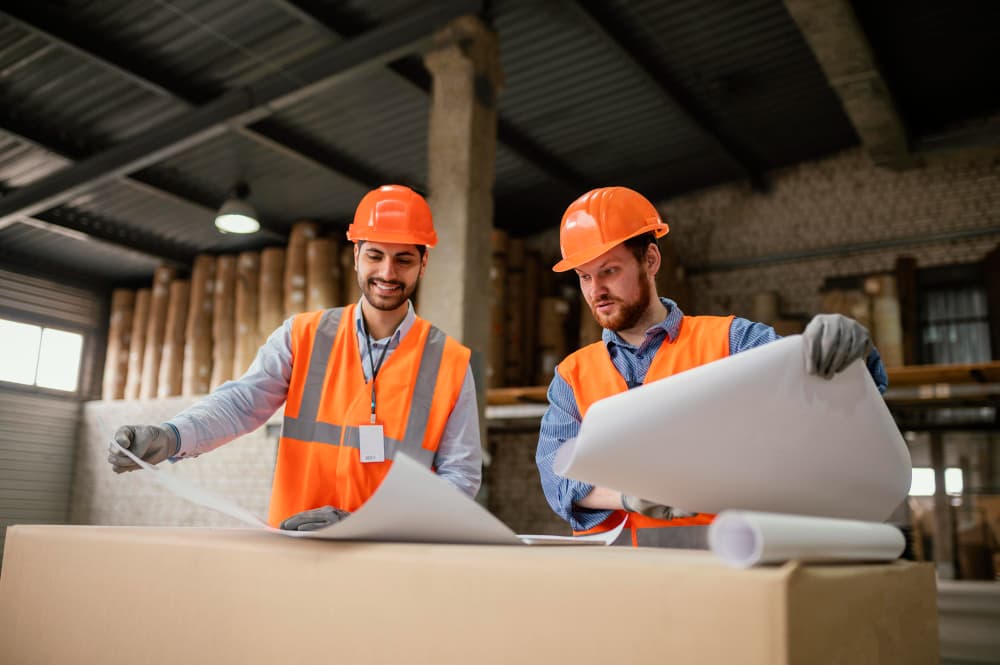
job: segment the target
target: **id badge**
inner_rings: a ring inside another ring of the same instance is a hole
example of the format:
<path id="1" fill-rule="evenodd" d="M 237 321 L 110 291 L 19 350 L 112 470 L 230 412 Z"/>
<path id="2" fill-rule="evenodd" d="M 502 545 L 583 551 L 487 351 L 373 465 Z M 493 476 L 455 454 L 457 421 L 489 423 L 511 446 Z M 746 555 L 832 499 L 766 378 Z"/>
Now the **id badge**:
<path id="1" fill-rule="evenodd" d="M 360 458 L 362 463 L 381 462 L 385 461 L 385 451 L 382 425 L 359 425 L 360 441 Z"/>

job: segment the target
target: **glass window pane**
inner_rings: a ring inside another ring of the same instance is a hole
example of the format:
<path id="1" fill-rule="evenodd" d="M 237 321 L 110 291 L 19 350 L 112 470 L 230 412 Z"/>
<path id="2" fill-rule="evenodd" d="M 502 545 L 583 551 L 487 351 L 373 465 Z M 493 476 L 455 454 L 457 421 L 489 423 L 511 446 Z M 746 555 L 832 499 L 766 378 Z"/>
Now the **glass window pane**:
<path id="1" fill-rule="evenodd" d="M 912 496 L 933 496 L 935 489 L 935 481 L 933 469 L 924 467 L 914 467 L 912 470 L 912 480 L 909 494 Z"/>
<path id="2" fill-rule="evenodd" d="M 34 383 L 41 331 L 41 327 L 7 320 L 0 320 L 0 380 L 32 385 Z"/>
<path id="3" fill-rule="evenodd" d="M 43 332 L 40 349 L 36 384 L 41 387 L 71 391 L 76 391 L 78 379 L 83 338 L 80 334 L 46 328 Z"/>

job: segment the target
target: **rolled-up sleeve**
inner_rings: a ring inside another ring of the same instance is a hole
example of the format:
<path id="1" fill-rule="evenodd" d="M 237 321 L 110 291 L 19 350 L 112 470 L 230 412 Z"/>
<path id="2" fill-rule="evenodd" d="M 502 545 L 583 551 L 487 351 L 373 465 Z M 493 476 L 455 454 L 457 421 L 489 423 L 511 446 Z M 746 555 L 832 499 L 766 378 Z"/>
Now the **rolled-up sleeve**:
<path id="1" fill-rule="evenodd" d="M 475 497 L 480 487 L 482 474 L 482 454 L 477 403 L 474 379 L 468 368 L 458 398 L 445 426 L 434 462 L 437 474 L 471 497 Z"/>
<path id="2" fill-rule="evenodd" d="M 583 499 L 594 489 L 593 485 L 560 476 L 553 471 L 553 461 L 558 450 L 566 441 L 577 437 L 582 419 L 571 388 L 559 374 L 557 369 L 548 390 L 549 406 L 542 418 L 538 446 L 536 452 L 536 462 L 540 475 L 543 492 L 551 508 L 575 530 L 580 531 L 597 526 L 613 512 L 608 510 L 594 510 L 578 507 L 575 502 Z"/>

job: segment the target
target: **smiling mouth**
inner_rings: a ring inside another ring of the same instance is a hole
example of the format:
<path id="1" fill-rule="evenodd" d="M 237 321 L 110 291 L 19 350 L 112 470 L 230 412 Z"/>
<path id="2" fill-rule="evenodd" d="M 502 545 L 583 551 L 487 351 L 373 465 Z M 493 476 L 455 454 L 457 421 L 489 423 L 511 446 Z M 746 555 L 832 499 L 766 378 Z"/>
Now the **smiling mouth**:
<path id="1" fill-rule="evenodd" d="M 403 285 L 399 283 L 383 283 L 372 280 L 369 283 L 376 291 L 388 294 L 395 293 L 401 290 Z"/>

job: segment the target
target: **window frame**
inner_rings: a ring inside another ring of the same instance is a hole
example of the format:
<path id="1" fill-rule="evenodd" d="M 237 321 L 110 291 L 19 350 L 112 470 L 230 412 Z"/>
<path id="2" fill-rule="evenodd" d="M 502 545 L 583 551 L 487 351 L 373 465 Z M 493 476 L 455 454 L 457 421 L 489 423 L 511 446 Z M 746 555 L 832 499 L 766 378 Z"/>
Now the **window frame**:
<path id="1" fill-rule="evenodd" d="M 0 319 L 17 323 L 36 326 L 44 331 L 46 328 L 80 335 L 82 339 L 81 344 L 76 385 L 72 391 L 46 387 L 35 384 L 26 384 L 0 379 L 0 389 L 11 392 L 77 399 L 83 399 L 85 384 L 85 372 L 87 368 L 87 355 L 90 350 L 90 345 L 94 343 L 92 332 L 88 327 L 73 324 L 54 317 L 39 316 L 5 308 L 0 308 Z M 39 347 L 39 355 L 36 359 L 36 369 L 35 380 L 37 380 L 37 366 L 40 355 L 41 347 Z"/>

